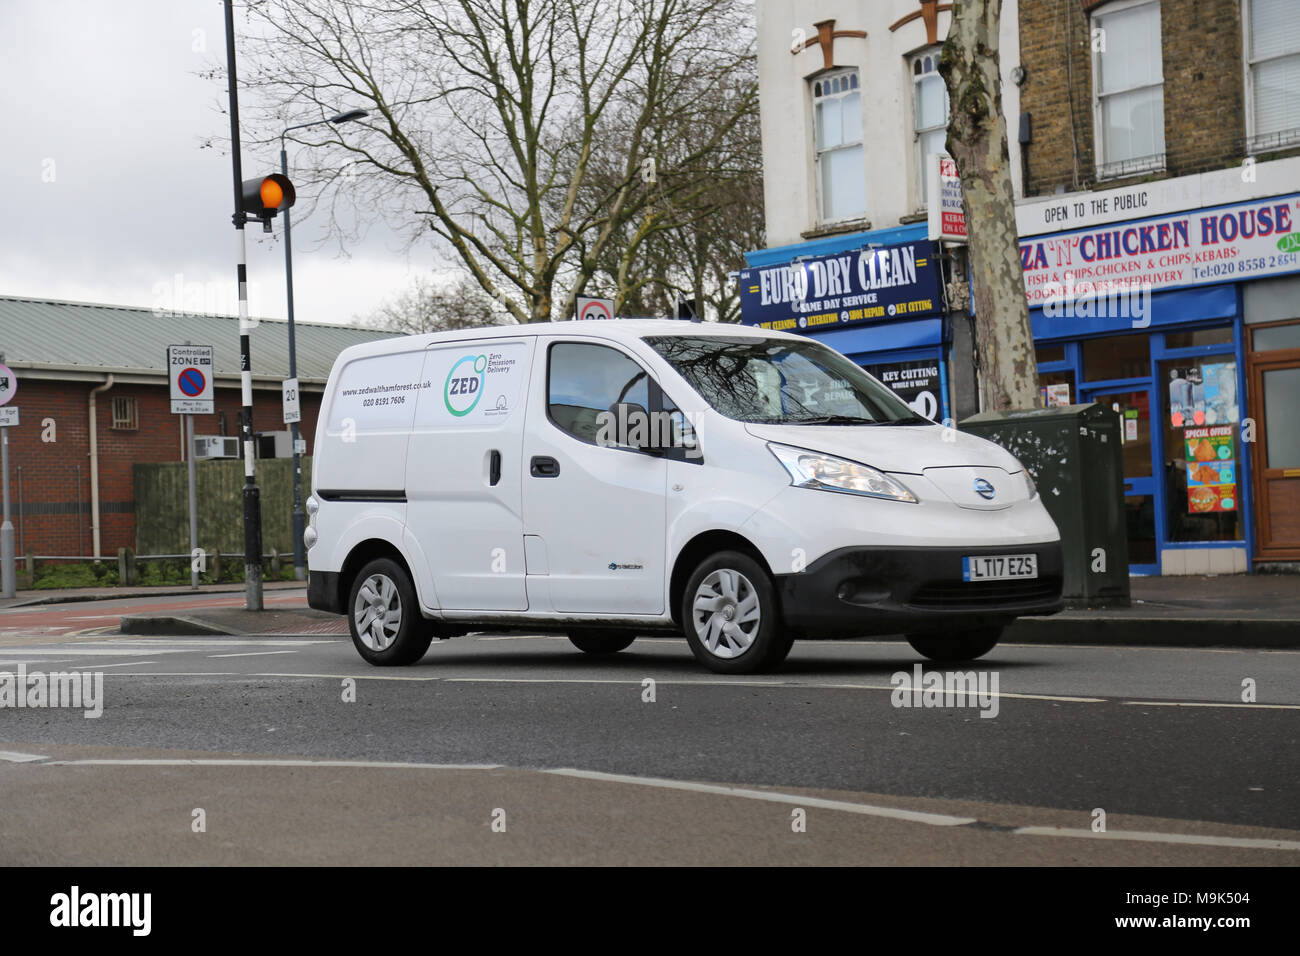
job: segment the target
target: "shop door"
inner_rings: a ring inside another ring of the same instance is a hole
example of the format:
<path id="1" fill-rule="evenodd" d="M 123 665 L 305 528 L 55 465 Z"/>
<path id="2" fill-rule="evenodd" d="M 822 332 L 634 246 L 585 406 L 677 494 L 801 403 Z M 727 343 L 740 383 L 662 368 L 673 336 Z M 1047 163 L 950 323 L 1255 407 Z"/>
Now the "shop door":
<path id="1" fill-rule="evenodd" d="M 1085 385 L 1080 387 L 1080 402 L 1097 402 L 1114 408 L 1120 417 L 1123 442 L 1124 488 L 1127 519 L 1130 572 L 1140 574 L 1159 574 L 1156 515 L 1162 504 L 1163 494 L 1153 473 L 1152 432 L 1153 389 L 1149 386 L 1104 387 L 1091 390 Z"/>
<path id="2" fill-rule="evenodd" d="M 1288 350 L 1283 352 L 1252 353 L 1248 368 L 1252 396 L 1261 405 L 1254 445 L 1254 477 L 1258 520 L 1257 557 L 1262 560 L 1300 560 L 1300 415 L 1300 351 Z"/>

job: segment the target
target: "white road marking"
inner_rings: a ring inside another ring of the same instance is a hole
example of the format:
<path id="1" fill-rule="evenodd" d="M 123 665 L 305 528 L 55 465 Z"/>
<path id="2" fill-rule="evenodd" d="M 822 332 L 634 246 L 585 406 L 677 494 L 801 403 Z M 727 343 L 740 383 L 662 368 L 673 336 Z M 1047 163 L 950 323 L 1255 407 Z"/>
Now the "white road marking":
<path id="1" fill-rule="evenodd" d="M 328 640 L 321 639 L 315 640 L 255 639 L 248 638 L 232 639 L 190 638 L 178 636 L 142 639 L 125 639 L 101 642 L 102 646 L 167 646 L 205 648 L 212 647 L 299 646 L 336 643 L 346 643 L 340 639 Z"/>
<path id="2" fill-rule="evenodd" d="M 276 651 L 264 651 L 246 652 L 223 654 L 216 654 L 208 655 L 209 658 L 226 658 L 256 656 L 265 656 L 298 653 L 293 650 L 280 650 Z"/>
<path id="3" fill-rule="evenodd" d="M 138 758 L 124 759 L 89 758 L 52 761 L 48 765 L 68 766 L 85 765 L 110 766 L 149 766 L 160 767 L 183 766 L 243 767 L 314 768 L 398 769 L 479 771 L 503 769 L 501 765 L 491 764 L 410 763 L 385 761 L 318 760 L 296 759 L 176 758 Z"/>
<path id="4" fill-rule="evenodd" d="M 95 670 L 112 667 L 154 665 L 158 664 L 158 661 L 131 661 L 113 664 L 94 664 L 78 665 L 68 669 L 70 670 L 85 669 Z"/>
<path id="5" fill-rule="evenodd" d="M 781 681 L 688 679 L 684 680 L 655 678 L 657 684 L 668 686 L 752 686 L 794 689 L 825 689 L 893 691 L 897 689 L 894 685 Z M 447 677 L 443 680 L 448 683 L 522 683 L 545 684 L 618 684 L 640 686 L 642 679 L 550 678 Z M 1105 698 L 1044 695 L 1003 692 L 987 694 L 1001 698 L 1013 698 L 1064 702 L 1095 703 L 1107 702 Z M 936 692 L 951 695 L 958 693 L 953 690 L 940 689 Z"/>
<path id="6" fill-rule="evenodd" d="M 4 653 L 19 655 L 43 655 L 47 656 L 68 655 L 75 655 L 83 657 L 98 656 L 142 656 L 145 652 L 140 649 L 89 647 L 83 644 L 61 645 L 50 648 L 4 647 Z M 147 653 L 167 654 L 180 653 L 183 651 L 161 648 L 152 648 Z"/>
<path id="7" fill-rule="evenodd" d="M 1236 709 L 1275 709 L 1300 710 L 1300 704 L 1277 704 L 1226 702 L 1170 701 L 1139 701 L 1129 700 L 1122 702 L 1126 705 L 1137 706 L 1177 707 L 1210 707 Z"/>
<path id="8" fill-rule="evenodd" d="M 601 782 L 618 783 L 717 795 L 806 807 L 810 807 L 896 819 L 936 826 L 963 826 L 976 822 L 975 818 L 923 812 L 808 796 L 667 779 L 626 775 L 564 768 L 542 770 L 541 772 Z"/>
<path id="9" fill-rule="evenodd" d="M 1208 835 L 1133 831 L 1114 831 L 1094 832 L 1088 829 L 1061 828 L 1040 826 L 1018 828 L 1012 832 L 1018 835 L 1051 836 L 1144 842 L 1243 848 L 1248 849 L 1268 849 L 1300 851 L 1300 841 L 1269 839 L 1228 837 Z"/>
<path id="10" fill-rule="evenodd" d="M 0 760 L 13 763 L 23 763 L 47 760 L 48 759 L 45 755 L 31 754 L 8 751 L 0 751 Z"/>

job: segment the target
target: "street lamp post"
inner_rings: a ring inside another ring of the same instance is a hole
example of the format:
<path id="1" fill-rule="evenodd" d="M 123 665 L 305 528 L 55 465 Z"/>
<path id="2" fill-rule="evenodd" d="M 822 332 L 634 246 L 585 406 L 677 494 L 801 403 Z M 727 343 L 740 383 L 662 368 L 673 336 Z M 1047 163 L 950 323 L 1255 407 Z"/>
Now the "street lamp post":
<path id="1" fill-rule="evenodd" d="M 292 517 L 294 557 L 294 576 L 296 580 L 306 580 L 305 546 L 303 539 L 305 528 L 305 517 L 301 483 L 301 456 L 299 450 L 299 424 L 294 422 L 290 424 L 293 455 L 293 510 Z M 283 210 L 288 327 L 289 379 L 297 379 L 290 210 Z M 287 178 L 288 170 L 285 138 L 288 132 L 329 123 L 336 125 L 364 118 L 368 115 L 366 111 L 358 109 L 339 114 L 329 118 L 288 127 L 280 133 L 282 174 Z"/>

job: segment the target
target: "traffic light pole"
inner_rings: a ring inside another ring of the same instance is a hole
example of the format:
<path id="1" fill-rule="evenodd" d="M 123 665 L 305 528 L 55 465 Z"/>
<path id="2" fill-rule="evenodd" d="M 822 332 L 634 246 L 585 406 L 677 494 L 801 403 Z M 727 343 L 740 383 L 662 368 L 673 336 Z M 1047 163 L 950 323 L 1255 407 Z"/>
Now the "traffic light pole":
<path id="1" fill-rule="evenodd" d="M 245 228 L 246 215 L 244 211 L 239 129 L 233 0 L 224 0 L 227 64 L 230 110 L 231 144 L 234 190 L 234 223 L 236 231 L 237 278 L 238 285 L 242 399 L 241 434 L 245 471 L 243 496 L 244 549 L 246 610 L 263 611 L 262 548 L 260 494 L 256 481 L 253 430 L 253 404 L 250 336 L 252 325 L 248 315 Z"/>

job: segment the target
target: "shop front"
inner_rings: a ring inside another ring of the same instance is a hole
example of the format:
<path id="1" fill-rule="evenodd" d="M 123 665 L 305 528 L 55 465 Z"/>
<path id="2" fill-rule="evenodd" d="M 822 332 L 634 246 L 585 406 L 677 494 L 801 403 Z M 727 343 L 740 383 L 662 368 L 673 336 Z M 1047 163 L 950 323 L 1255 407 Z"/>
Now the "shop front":
<path id="1" fill-rule="evenodd" d="M 1292 248 L 1300 210 L 1300 193 L 1121 222 L 1106 222 L 1080 230 L 1021 238 L 1043 404 L 1102 402 L 1121 416 L 1131 572 L 1142 574 L 1214 574 L 1247 571 L 1254 561 L 1300 556 L 1300 302 L 1276 294 L 1252 316 L 1254 287 L 1297 280 L 1279 277 L 1300 271 L 1300 248 Z"/>
<path id="2" fill-rule="evenodd" d="M 887 384 L 918 413 L 937 420 L 951 419 L 947 375 L 942 270 L 937 245 L 927 240 L 924 224 L 841 236 L 748 253 L 749 267 L 739 273 L 743 324 L 808 335 L 845 354 Z"/>

